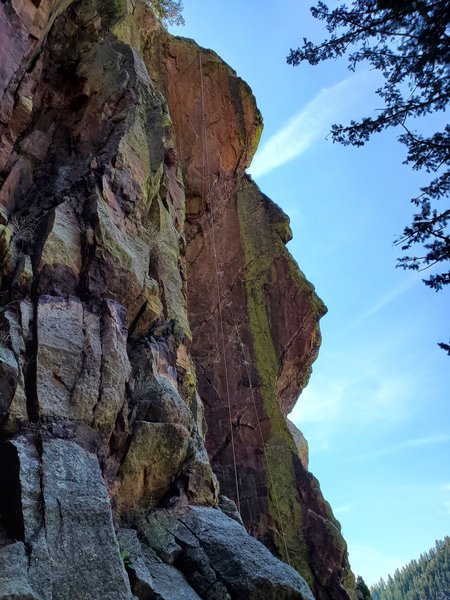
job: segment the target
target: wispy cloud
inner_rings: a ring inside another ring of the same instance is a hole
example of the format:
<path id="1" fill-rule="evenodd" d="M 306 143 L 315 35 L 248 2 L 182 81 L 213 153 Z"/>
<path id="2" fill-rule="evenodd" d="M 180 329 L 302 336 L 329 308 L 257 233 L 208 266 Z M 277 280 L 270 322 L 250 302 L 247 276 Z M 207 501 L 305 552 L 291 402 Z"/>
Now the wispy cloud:
<path id="1" fill-rule="evenodd" d="M 403 279 L 400 283 L 384 293 L 377 301 L 352 322 L 347 329 L 347 332 L 357 327 L 362 323 L 379 312 L 399 297 L 406 293 L 422 281 L 418 278 L 416 273 L 413 273 Z"/>
<path id="2" fill-rule="evenodd" d="M 259 177 L 297 157 L 310 148 L 316 141 L 325 137 L 329 131 L 332 123 L 352 117 L 364 107 L 366 108 L 369 91 L 373 89 L 374 74 L 367 70 L 349 77 L 333 86 L 324 88 L 296 114 L 258 150 L 249 170 L 253 177 Z"/>
<path id="3" fill-rule="evenodd" d="M 450 435 L 444 434 L 440 434 L 432 436 L 409 439 L 397 445 L 396 449 L 398 450 L 433 445 L 446 443 L 450 441 Z"/>
<path id="4" fill-rule="evenodd" d="M 400 422 L 412 414 L 411 399 L 414 388 L 414 376 L 409 372 L 390 372 L 368 367 L 362 360 L 359 364 L 355 364 L 351 376 L 343 377 L 335 374 L 319 379 L 312 380 L 301 396 L 290 417 L 300 429 L 304 423 L 329 423 L 334 429 L 344 422 L 370 423 L 383 421 L 388 422 Z"/>
<path id="5" fill-rule="evenodd" d="M 428 367 L 417 369 L 417 362 L 406 351 L 403 356 L 398 353 L 399 344 L 405 345 L 414 331 L 410 322 L 391 322 L 388 329 L 379 326 L 369 338 L 365 337 L 357 338 L 345 335 L 333 341 L 333 348 L 322 348 L 322 354 L 326 353 L 327 360 L 322 362 L 320 355 L 312 378 L 300 397 L 290 416 L 299 429 L 304 428 L 308 433 L 310 443 L 314 446 L 313 432 L 323 435 L 318 439 L 332 444 L 329 438 L 336 434 L 350 423 L 358 423 L 360 427 L 381 426 L 400 426 L 410 422 L 426 409 L 426 405 L 430 402 L 430 391 L 433 387 L 433 371 Z"/>
<path id="6" fill-rule="evenodd" d="M 345 504 L 339 505 L 333 508 L 333 512 L 334 514 L 339 516 L 341 514 L 349 513 L 354 505 L 352 503 L 349 503 Z"/>
<path id="7" fill-rule="evenodd" d="M 358 326 L 369 318 L 375 315 L 398 298 L 411 290 L 418 284 L 422 285 L 422 280 L 423 278 L 420 273 L 414 272 L 410 272 L 406 275 L 404 275 L 402 281 L 390 289 L 384 292 L 376 302 L 354 320 L 349 326 L 346 331 L 350 331 Z M 435 265 L 428 269 L 427 270 L 427 276 L 439 271 L 439 265 Z"/>
<path id="8" fill-rule="evenodd" d="M 444 444 L 450 441 L 450 435 L 444 434 L 440 434 L 427 437 L 414 438 L 410 440 L 407 440 L 397 445 L 396 450 L 402 450 L 408 448 L 419 448 L 422 446 L 434 446 L 437 444 Z"/>
<path id="9" fill-rule="evenodd" d="M 384 447 L 372 452 L 358 455 L 355 459 L 359 461 L 394 454 L 405 450 L 432 446 L 441 445 L 450 442 L 450 435 L 444 434 L 438 434 L 433 436 L 412 438 L 391 446 Z"/>

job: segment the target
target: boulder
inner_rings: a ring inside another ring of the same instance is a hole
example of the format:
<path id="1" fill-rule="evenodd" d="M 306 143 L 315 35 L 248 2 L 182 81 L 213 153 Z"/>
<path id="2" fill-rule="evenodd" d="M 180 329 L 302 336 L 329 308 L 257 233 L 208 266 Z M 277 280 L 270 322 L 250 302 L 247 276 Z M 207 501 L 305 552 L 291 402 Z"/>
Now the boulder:
<path id="1" fill-rule="evenodd" d="M 21 540 L 0 548 L 0 599 L 22 598 L 28 600 L 131 600 L 130 590 L 113 525 L 111 505 L 99 467 L 97 458 L 72 441 L 57 439 L 39 440 L 35 443 L 21 436 L 1 445 L 0 487 L 8 491 L 3 496 L 0 509 L 8 534 Z"/>
<path id="2" fill-rule="evenodd" d="M 265 546 L 249 535 L 242 525 L 219 510 L 214 508 L 185 506 L 163 511 L 156 511 L 148 516 L 142 529 L 147 543 L 165 563 L 172 564 L 183 573 L 190 584 L 202 598 L 222 600 L 230 599 L 241 600 L 314 600 L 312 593 L 303 578 L 291 567 L 275 558 Z"/>

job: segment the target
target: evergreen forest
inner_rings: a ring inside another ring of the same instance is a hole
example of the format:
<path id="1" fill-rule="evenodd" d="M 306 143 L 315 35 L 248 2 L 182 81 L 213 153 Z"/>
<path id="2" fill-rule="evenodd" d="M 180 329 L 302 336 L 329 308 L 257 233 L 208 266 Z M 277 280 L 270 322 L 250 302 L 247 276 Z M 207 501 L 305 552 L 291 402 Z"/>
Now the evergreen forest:
<path id="1" fill-rule="evenodd" d="M 397 569 L 392 578 L 389 574 L 386 582 L 382 579 L 375 585 L 370 588 L 372 600 L 450 600 L 450 537 L 446 536 L 444 540 L 436 541 L 434 547 L 420 556 L 419 560 L 413 560 L 401 569 Z"/>

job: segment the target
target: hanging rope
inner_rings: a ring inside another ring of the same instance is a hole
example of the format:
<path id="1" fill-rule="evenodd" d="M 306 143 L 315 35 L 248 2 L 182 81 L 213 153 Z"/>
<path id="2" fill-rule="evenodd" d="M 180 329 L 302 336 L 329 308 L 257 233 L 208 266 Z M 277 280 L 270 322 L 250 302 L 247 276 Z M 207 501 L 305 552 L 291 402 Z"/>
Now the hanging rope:
<path id="1" fill-rule="evenodd" d="M 207 135 L 205 118 L 206 114 L 202 60 L 201 52 L 199 58 L 201 94 L 203 157 L 203 173 L 206 173 L 206 193 L 202 194 L 210 208 L 209 215 L 209 224 L 211 232 L 215 269 L 215 275 L 218 303 L 222 354 L 224 367 L 231 441 L 233 459 L 237 504 L 240 513 L 240 499 L 238 478 L 236 461 L 235 446 L 231 407 L 230 390 L 227 359 L 225 349 L 225 341 L 222 304 L 223 295 L 221 289 L 219 273 L 219 263 L 217 253 L 214 224 L 214 212 L 215 204 L 212 200 L 211 195 L 212 190 Z M 240 335 L 239 326 L 230 300 L 229 306 L 232 322 L 232 327 L 236 329 L 238 339 L 236 340 L 240 348 L 243 362 L 245 366 L 254 412 L 267 469 L 271 492 L 273 496 L 280 526 L 287 563 L 291 564 L 287 543 L 286 534 L 274 478 L 271 468 L 257 407 L 255 392 L 252 381 L 245 348 Z"/>
<path id="2" fill-rule="evenodd" d="M 225 340 L 222 307 L 222 298 L 219 274 L 219 267 L 216 244 L 214 224 L 214 203 L 210 200 L 211 186 L 211 180 L 207 137 L 205 115 L 206 117 L 202 57 L 199 51 L 199 59 L 201 94 L 202 125 L 203 145 L 203 173 L 206 167 L 206 182 L 207 186 L 206 193 L 202 196 L 206 198 L 206 205 L 209 201 L 210 211 L 206 213 L 209 214 L 209 223 L 212 239 L 212 244 L 215 267 L 215 275 L 217 294 L 221 341 L 222 353 L 224 368 L 229 420 L 235 482 L 237 506 L 239 513 L 241 512 L 239 487 L 236 460 L 234 434 L 232 419 L 230 389 L 228 373 L 228 367 L 225 344 Z"/>
<path id="3" fill-rule="evenodd" d="M 270 486 L 274 497 L 276 510 L 277 510 L 286 556 L 286 560 L 289 565 L 291 565 L 289 553 L 287 545 L 286 535 L 284 526 L 277 492 L 267 452 L 267 450 L 258 413 L 254 389 L 253 386 L 244 344 L 240 339 L 239 344 L 241 351 L 243 362 L 245 366 L 250 391 L 255 414 L 255 418 L 257 423 L 262 447 L 269 477 Z"/>

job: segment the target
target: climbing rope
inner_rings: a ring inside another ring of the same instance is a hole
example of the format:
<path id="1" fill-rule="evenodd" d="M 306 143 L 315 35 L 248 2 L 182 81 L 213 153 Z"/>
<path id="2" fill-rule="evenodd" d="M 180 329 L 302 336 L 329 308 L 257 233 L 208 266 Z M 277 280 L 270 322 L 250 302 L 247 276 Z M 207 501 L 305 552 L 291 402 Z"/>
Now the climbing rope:
<path id="1" fill-rule="evenodd" d="M 261 441 L 261 443 L 269 477 L 270 487 L 274 497 L 275 505 L 278 515 L 286 556 L 286 560 L 289 565 L 291 565 L 289 553 L 287 545 L 286 535 L 282 517 L 280 505 L 272 472 L 266 446 L 258 413 L 254 389 L 249 368 L 249 363 L 246 356 L 245 346 L 241 340 L 239 340 L 239 344 L 243 361 L 245 367 L 255 414 L 255 418 L 257 423 Z"/>
<path id="2" fill-rule="evenodd" d="M 232 419 L 230 389 L 228 371 L 228 365 L 226 353 L 222 306 L 222 297 L 219 274 L 219 265 L 217 253 L 214 224 L 214 203 L 210 201 L 211 187 L 211 179 L 205 117 L 206 113 L 203 75 L 202 58 L 200 51 L 199 53 L 200 82 L 201 88 L 202 131 L 203 141 L 203 174 L 206 168 L 206 183 L 207 185 L 206 194 L 201 194 L 206 198 L 206 202 L 210 204 L 209 218 L 209 226 L 211 231 L 213 252 L 215 267 L 215 275 L 217 294 L 220 329 L 222 353 L 224 368 L 229 420 L 235 482 L 237 506 L 239 513 L 241 512 L 239 486 L 236 459 L 234 433 Z"/>
<path id="3" fill-rule="evenodd" d="M 234 433 L 233 428 L 227 358 L 225 350 L 225 341 L 222 302 L 223 296 L 220 283 L 218 259 L 214 225 L 214 212 L 215 204 L 212 200 L 212 190 L 207 135 L 205 118 L 206 114 L 202 60 L 201 53 L 199 53 L 200 84 L 201 90 L 202 130 L 203 152 L 202 156 L 203 162 L 203 173 L 206 173 L 206 194 L 202 191 L 207 203 L 209 203 L 210 209 L 208 213 L 209 225 L 211 232 L 215 269 L 215 276 L 217 292 L 222 354 L 224 366 L 228 411 L 236 490 L 237 506 L 240 513 L 240 498 L 235 449 Z M 281 511 L 279 499 L 276 489 L 275 482 L 268 455 L 260 420 L 258 414 L 255 392 L 251 377 L 245 347 L 240 336 L 240 327 L 233 310 L 232 302 L 230 299 L 229 308 L 232 320 L 232 327 L 236 330 L 238 339 L 236 340 L 240 348 L 243 363 L 245 368 L 257 425 L 267 469 L 271 492 L 273 496 L 281 531 L 286 557 L 286 562 L 291 565 L 287 543 L 286 534 Z M 245 289 L 243 291 L 245 297 Z"/>

